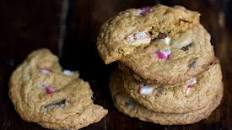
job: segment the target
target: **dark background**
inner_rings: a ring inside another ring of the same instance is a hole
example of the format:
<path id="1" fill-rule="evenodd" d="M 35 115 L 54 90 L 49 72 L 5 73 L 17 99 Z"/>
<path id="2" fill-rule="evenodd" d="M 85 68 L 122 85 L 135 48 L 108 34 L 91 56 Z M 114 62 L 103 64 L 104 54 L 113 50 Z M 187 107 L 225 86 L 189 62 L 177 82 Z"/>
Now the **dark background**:
<path id="1" fill-rule="evenodd" d="M 228 0 L 0 0 L 0 130 L 40 130 L 45 129 L 34 123 L 30 123 L 23 121 L 15 111 L 13 106 L 8 97 L 8 84 L 9 76 L 18 64 L 22 62 L 25 57 L 32 51 L 39 48 L 48 48 L 61 57 L 60 62 L 64 68 L 74 70 L 79 70 L 83 79 L 89 81 L 94 92 L 94 101 L 109 109 L 109 114 L 100 122 L 83 129 L 88 130 L 151 130 L 149 129 L 165 130 L 232 130 L 232 87 L 231 89 L 232 81 L 232 30 L 232 1 Z M 201 14 L 201 23 L 205 26 L 212 36 L 212 43 L 215 48 L 216 55 L 220 58 L 224 77 L 225 93 L 224 100 L 218 109 L 208 119 L 192 125 L 178 126 L 164 126 L 147 123 L 134 119 L 128 117 L 120 113 L 113 107 L 108 88 L 108 81 L 110 73 L 115 64 L 105 66 L 97 54 L 95 43 L 99 28 L 105 20 L 123 10 L 130 8 L 137 8 L 145 6 L 151 6 L 158 3 L 169 5 L 183 5 L 190 9 L 199 11 Z"/>

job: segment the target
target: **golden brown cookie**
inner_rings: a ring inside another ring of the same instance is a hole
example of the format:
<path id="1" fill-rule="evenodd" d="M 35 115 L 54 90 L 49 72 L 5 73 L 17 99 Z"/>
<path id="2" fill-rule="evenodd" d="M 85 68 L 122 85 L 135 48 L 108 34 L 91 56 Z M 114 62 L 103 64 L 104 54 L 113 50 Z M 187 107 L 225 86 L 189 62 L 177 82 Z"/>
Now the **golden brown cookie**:
<path id="1" fill-rule="evenodd" d="M 37 123 L 47 128 L 58 129 L 77 129 L 88 126 L 88 125 L 99 121 L 107 114 L 107 110 L 100 106 L 94 104 L 91 98 L 93 94 L 89 84 L 78 77 L 78 72 L 74 72 L 67 70 L 62 70 L 58 62 L 58 58 L 46 49 L 43 49 L 32 52 L 22 64 L 14 71 L 11 77 L 9 87 L 9 95 L 15 107 L 15 109 L 24 120 Z"/>
<path id="2" fill-rule="evenodd" d="M 101 28 L 97 41 L 97 47 L 100 55 L 106 64 L 119 60 L 127 55 L 132 53 L 137 47 L 142 46 L 146 46 L 152 43 L 151 41 L 164 38 L 167 36 L 172 37 L 193 27 L 195 25 L 199 24 L 199 13 L 192 11 L 188 10 L 181 6 L 170 7 L 162 5 L 156 5 L 156 6 L 137 9 L 128 9 L 119 13 L 117 16 L 111 18 L 107 21 L 105 23 Z"/>
<path id="3" fill-rule="evenodd" d="M 137 82 L 130 74 L 120 71 L 118 76 L 123 77 L 123 79 L 119 86 L 124 87 L 126 93 L 130 96 L 135 100 L 149 109 L 157 112 L 174 113 L 184 113 L 193 111 L 198 110 L 204 108 L 206 104 L 214 98 L 217 93 L 217 91 L 221 89 L 222 80 L 222 76 L 220 64 L 216 60 L 212 65 L 208 66 L 208 68 L 203 72 L 195 77 L 183 82 L 172 85 L 159 84 L 155 84 L 149 85 L 145 83 L 141 82 Z"/>
<path id="4" fill-rule="evenodd" d="M 118 15 L 110 19 L 102 26 L 97 42 L 98 51 L 105 63 L 110 63 L 114 61 L 119 61 L 126 68 L 131 69 L 134 73 L 133 75 L 140 80 L 144 80 L 148 83 L 157 83 L 174 84 L 188 79 L 202 72 L 204 67 L 208 65 L 214 58 L 214 54 L 213 47 L 210 42 L 210 36 L 199 21 L 199 13 L 185 9 L 184 7 L 179 6 L 169 7 L 162 5 L 156 5 L 156 6 L 139 9 L 129 9 L 119 13 Z"/>
<path id="5" fill-rule="evenodd" d="M 114 73 L 111 79 L 110 85 L 112 96 L 114 103 L 118 110 L 127 115 L 134 118 L 138 118 L 140 120 L 153 123 L 165 125 L 177 125 L 190 124 L 195 123 L 207 118 L 218 106 L 220 104 L 223 94 L 223 84 L 220 84 L 220 86 L 213 98 L 210 100 L 208 102 L 203 108 L 195 111 L 184 113 L 165 113 L 155 112 L 147 109 L 143 106 L 138 103 L 126 94 L 123 89 L 120 85 L 122 78 L 118 78 Z"/>
<path id="6" fill-rule="evenodd" d="M 185 81 L 204 71 L 205 67 L 209 65 L 214 59 L 214 53 L 213 48 L 210 42 L 210 36 L 207 32 L 202 25 L 197 25 L 186 31 L 179 34 L 179 36 L 169 41 L 169 44 L 166 44 L 164 39 L 160 40 L 156 40 L 152 42 L 149 46 L 144 47 L 140 47 L 134 50 L 134 52 L 124 57 L 120 60 L 125 67 L 132 70 L 134 77 L 145 82 L 151 83 L 174 84 L 180 82 Z"/>

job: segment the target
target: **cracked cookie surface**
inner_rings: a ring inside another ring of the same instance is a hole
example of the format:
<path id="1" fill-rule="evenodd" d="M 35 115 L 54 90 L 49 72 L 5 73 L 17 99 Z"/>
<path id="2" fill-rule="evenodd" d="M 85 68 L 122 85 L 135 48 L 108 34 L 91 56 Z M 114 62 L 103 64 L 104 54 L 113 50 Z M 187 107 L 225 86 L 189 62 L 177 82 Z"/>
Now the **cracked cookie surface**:
<path id="1" fill-rule="evenodd" d="M 24 120 L 31 122 L 35 122 L 47 128 L 58 129 L 77 129 L 88 126 L 88 125 L 99 121 L 107 114 L 107 110 L 100 106 L 94 104 L 91 98 L 93 94 L 91 90 L 90 85 L 86 82 L 79 78 L 78 72 L 74 72 L 67 70 L 62 70 L 58 62 L 58 58 L 54 55 L 47 49 L 40 49 L 42 50 L 37 50 L 31 53 L 27 58 L 13 73 L 10 80 L 9 87 L 9 95 L 14 105 L 16 110 Z"/>

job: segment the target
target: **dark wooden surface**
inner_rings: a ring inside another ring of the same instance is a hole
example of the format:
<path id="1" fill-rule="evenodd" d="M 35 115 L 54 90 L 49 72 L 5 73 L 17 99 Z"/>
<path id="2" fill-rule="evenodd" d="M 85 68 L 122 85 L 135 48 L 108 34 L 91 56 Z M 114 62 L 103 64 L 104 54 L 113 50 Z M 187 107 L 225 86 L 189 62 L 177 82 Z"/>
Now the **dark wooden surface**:
<path id="1" fill-rule="evenodd" d="M 54 53 L 58 54 L 61 59 L 60 61 L 63 67 L 68 69 L 79 70 L 83 79 L 89 81 L 94 92 L 94 101 L 109 109 L 109 114 L 100 122 L 85 128 L 87 130 L 168 130 L 232 130 L 232 87 L 232 42 L 232 1 L 226 0 L 43 0 L 0 0 L 0 130 L 40 130 L 45 129 L 34 123 L 30 123 L 23 121 L 15 111 L 13 106 L 8 97 L 8 84 L 9 76 L 18 64 L 26 57 L 28 53 L 35 49 L 45 47 L 51 49 Z M 183 5 L 190 9 L 197 10 L 202 14 L 201 19 L 202 24 L 205 26 L 212 36 L 212 43 L 215 48 L 216 55 L 220 58 L 224 77 L 225 95 L 222 103 L 219 108 L 215 111 L 209 119 L 192 125 L 178 126 L 164 126 L 147 123 L 127 117 L 119 112 L 113 107 L 108 88 L 108 81 L 111 70 L 115 67 L 115 64 L 105 66 L 97 54 L 95 43 L 99 28 L 104 21 L 111 16 L 122 10 L 133 7 L 140 7 L 162 3 L 168 5 L 173 5 L 178 4 Z"/>

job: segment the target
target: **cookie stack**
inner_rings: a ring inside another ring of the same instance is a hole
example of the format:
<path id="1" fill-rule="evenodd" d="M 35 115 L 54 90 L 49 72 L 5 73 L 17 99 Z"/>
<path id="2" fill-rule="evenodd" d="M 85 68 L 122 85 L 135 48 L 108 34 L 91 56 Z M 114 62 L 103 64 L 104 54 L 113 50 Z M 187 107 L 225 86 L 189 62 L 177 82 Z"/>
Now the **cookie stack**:
<path id="1" fill-rule="evenodd" d="M 200 13 L 188 10 L 180 6 L 169 7 L 162 5 L 137 9 L 129 9 L 120 13 L 116 16 L 111 18 L 102 26 L 97 42 L 98 52 L 106 64 L 108 64 L 118 60 L 119 68 L 113 72 L 110 83 L 110 87 L 114 103 L 118 110 L 130 116 L 145 121 L 166 125 L 172 125 L 189 124 L 197 122 L 208 117 L 217 107 L 220 103 L 223 95 L 223 88 L 221 68 L 219 62 L 214 54 L 213 47 L 210 42 L 210 35 L 200 23 L 199 20 Z"/>

